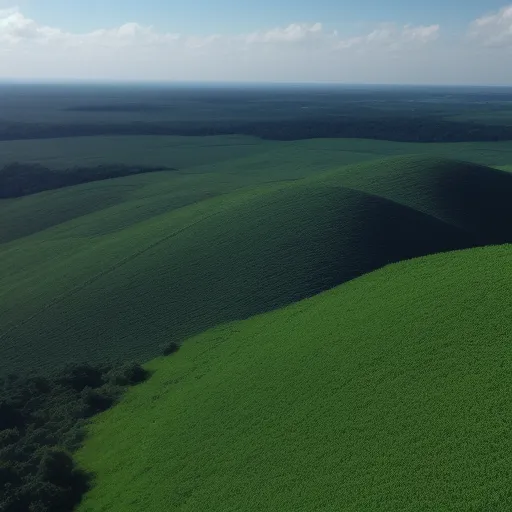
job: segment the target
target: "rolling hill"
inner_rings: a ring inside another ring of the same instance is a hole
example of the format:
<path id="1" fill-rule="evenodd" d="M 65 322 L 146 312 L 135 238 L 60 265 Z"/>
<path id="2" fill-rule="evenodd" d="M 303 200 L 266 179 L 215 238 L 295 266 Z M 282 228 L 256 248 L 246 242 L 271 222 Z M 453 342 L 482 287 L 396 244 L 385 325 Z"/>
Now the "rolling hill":
<path id="1" fill-rule="evenodd" d="M 320 139 L 278 143 L 240 136 L 180 137 L 159 137 L 133 136 L 128 137 L 79 137 L 75 138 L 0 142 L 0 165 L 6 165 L 15 161 L 41 165 L 62 171 L 82 166 L 108 166 L 114 164 L 128 166 L 176 168 L 180 170 L 169 174 L 159 173 L 150 176 L 119 180 L 114 180 L 88 187 L 79 187 L 76 193 L 69 194 L 67 190 L 60 193 L 42 194 L 24 201 L 13 201 L 0 200 L 0 216 L 8 221 L 0 224 L 0 243 L 25 236 L 91 212 L 110 207 L 120 206 L 112 211 L 108 219 L 125 217 L 130 224 L 203 199 L 234 191 L 239 188 L 317 175 L 341 166 L 393 156 L 423 153 L 428 146 L 428 155 L 473 162 L 493 167 L 507 165 L 512 161 L 512 142 L 422 144 L 353 139 Z"/>
<path id="2" fill-rule="evenodd" d="M 120 511 L 267 511 L 457 511 L 509 510 L 512 506 L 510 461 L 512 456 L 512 346 L 511 342 L 512 322 L 512 245 L 487 247 L 436 255 L 391 265 L 319 295 L 277 311 L 215 328 L 186 343 L 177 355 L 152 361 L 148 366 L 155 374 L 148 382 L 130 391 L 121 404 L 98 418 L 79 457 L 82 463 L 96 474 L 96 485 L 79 508 L 79 512 Z"/>
<path id="3" fill-rule="evenodd" d="M 195 191 L 184 199 L 158 184 L 158 174 L 112 180 L 114 196 L 102 196 L 91 206 L 95 188 L 106 183 L 86 185 L 9 201 L 4 208 L 20 213 L 19 200 L 29 208 L 51 196 L 54 207 L 34 219 L 33 233 L 0 246 L 0 263 L 6 272 L 0 281 L 1 326 L 0 343 L 0 371 L 24 370 L 35 365 L 49 371 L 72 360 L 103 361 L 107 359 L 152 358 L 171 340 L 179 341 L 218 324 L 249 317 L 304 299 L 392 262 L 444 251 L 512 241 L 512 174 L 474 164 L 421 157 L 401 157 L 344 167 L 312 178 L 257 187 L 198 201 L 202 191 Z M 136 191 L 141 179 L 156 192 L 147 201 Z"/>

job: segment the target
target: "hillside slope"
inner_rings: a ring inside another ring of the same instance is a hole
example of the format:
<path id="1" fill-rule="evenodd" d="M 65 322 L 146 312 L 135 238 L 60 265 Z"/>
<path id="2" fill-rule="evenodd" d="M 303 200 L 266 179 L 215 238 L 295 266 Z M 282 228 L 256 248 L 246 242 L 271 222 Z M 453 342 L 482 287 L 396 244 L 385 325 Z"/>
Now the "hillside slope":
<path id="1" fill-rule="evenodd" d="M 257 188 L 200 202 L 130 224 L 132 210 L 119 206 L 115 217 L 109 207 L 3 246 L 0 262 L 6 273 L 0 281 L 1 328 L 0 339 L 0 369 L 19 370 L 37 363 L 39 368 L 52 368 L 75 358 L 98 362 L 114 358 L 150 358 L 159 354 L 162 345 L 173 339 L 178 341 L 212 326 L 278 308 L 320 292 L 392 262 L 438 252 L 512 240 L 512 175 L 485 167 L 420 157 L 386 160 L 341 169 L 336 173 L 306 180 Z"/>
<path id="2" fill-rule="evenodd" d="M 350 187 L 382 197 L 425 213 L 475 235 L 489 243 L 503 243 L 503 234 L 508 231 L 512 217 L 512 203 L 510 197 L 512 177 L 508 172 L 465 162 L 425 156 L 403 156 L 387 159 L 384 166 L 382 161 L 349 166 L 335 172 L 329 173 L 315 179 L 313 183 L 335 184 Z"/>
<path id="3" fill-rule="evenodd" d="M 152 361 L 153 377 L 95 423 L 79 459 L 97 475 L 96 485 L 80 508 L 80 512 L 119 511 L 270 511 L 456 511 L 511 510 L 512 461 L 512 302 L 512 246 L 499 246 L 442 254 L 396 264 L 279 311 L 214 329 L 187 343 L 176 356 Z"/>
<path id="4" fill-rule="evenodd" d="M 175 173 L 162 173 L 143 179 L 122 179 L 103 184 L 98 183 L 93 187 L 77 187 L 73 193 L 57 194 L 40 194 L 31 200 L 13 202 L 0 200 L 0 215 L 5 221 L 0 224 L 0 243 L 24 236 L 94 211 L 111 207 L 110 217 L 129 214 L 128 219 L 133 223 L 205 198 L 229 192 L 241 187 L 314 176 L 341 166 L 396 155 L 412 155 L 428 151 L 428 155 L 468 161 L 493 167 L 510 164 L 512 160 L 512 142 L 417 144 L 358 139 L 319 139 L 274 143 L 243 136 L 177 137 L 132 137 L 83 137 L 60 139 L 0 142 L 0 166 L 14 161 L 39 163 L 48 167 L 63 169 L 78 166 L 110 165 L 114 162 L 126 165 L 159 166 L 180 169 Z M 65 205 L 76 200 L 78 209 Z"/>

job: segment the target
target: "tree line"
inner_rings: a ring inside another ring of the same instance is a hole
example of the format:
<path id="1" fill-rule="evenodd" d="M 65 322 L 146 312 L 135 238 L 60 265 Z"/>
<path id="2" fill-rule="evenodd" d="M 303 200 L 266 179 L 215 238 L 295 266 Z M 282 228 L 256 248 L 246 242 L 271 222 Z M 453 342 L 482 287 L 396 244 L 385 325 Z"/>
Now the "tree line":
<path id="1" fill-rule="evenodd" d="M 11 122 L 0 123 L 0 140 L 40 139 L 83 136 L 132 135 L 164 135 L 187 136 L 230 135 L 235 134 L 253 136 L 263 139 L 274 140 L 297 140 L 315 138 L 362 138 L 406 142 L 448 142 L 497 141 L 512 140 L 512 126 L 486 125 L 471 121 L 451 121 L 439 116 L 385 115 L 379 113 L 374 115 L 344 115 L 279 119 L 263 120 L 217 120 L 162 122 L 103 123 L 93 124 L 43 124 Z"/>

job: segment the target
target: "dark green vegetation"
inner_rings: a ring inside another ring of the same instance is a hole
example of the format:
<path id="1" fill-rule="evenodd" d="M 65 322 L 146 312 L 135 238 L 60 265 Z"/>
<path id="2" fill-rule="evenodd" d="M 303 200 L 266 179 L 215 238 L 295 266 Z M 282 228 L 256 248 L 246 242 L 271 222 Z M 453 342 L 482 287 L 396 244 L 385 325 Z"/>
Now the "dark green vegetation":
<path id="1" fill-rule="evenodd" d="M 258 511 L 475 511 L 508 510 L 512 508 L 510 461 L 512 456 L 512 345 L 511 341 L 512 245 L 446 253 L 392 265 L 288 308 L 211 330 L 186 343 L 174 359 L 158 359 L 147 365 L 154 373 L 151 379 L 128 393 L 121 404 L 97 418 L 79 460 L 97 475 L 97 484 L 78 510 L 82 512 L 117 511 Z"/>
<path id="2" fill-rule="evenodd" d="M 97 478 L 81 512 L 160 510 L 294 510 L 401 510 L 511 510 L 510 358 L 512 250 L 512 238 L 512 128 L 506 120 L 512 92 L 505 89 L 280 87 L 260 88 L 0 86 L 0 186 L 0 376 L 0 511 L 69 511 Z M 147 360 L 161 354 L 174 356 L 147 363 L 154 376 L 107 411 L 128 385 L 145 379 L 145 371 L 135 364 L 119 367 L 111 361 Z M 87 419 L 101 412 L 76 465 L 71 454 L 82 442 Z M 10 371 L 31 372 L 36 366 L 41 377 L 13 378 Z M 290 140 L 344 135 L 345 139 Z M 112 134 L 104 137 L 76 137 L 85 134 Z M 444 142 L 427 144 L 381 140 Z M 69 369 L 68 361 L 86 361 Z M 202 137 L 198 134 L 237 134 Z"/>
<path id="3" fill-rule="evenodd" d="M 11 163 L 0 169 L 0 199 L 19 197 L 36 193 L 47 190 L 62 188 L 94 181 L 110 179 L 151 172 L 166 170 L 161 167 L 152 168 L 138 167 L 129 167 L 121 165 L 105 165 L 92 168 L 77 168 L 61 170 L 52 170 L 38 164 L 24 163 Z"/>
<path id="4" fill-rule="evenodd" d="M 126 135 L 177 136 L 204 136 L 241 134 L 268 140 L 286 141 L 319 138 L 360 138 L 409 142 L 453 142 L 476 141 L 505 141 L 512 140 L 512 126 L 485 124 L 472 121 L 451 121 L 440 118 L 425 119 L 418 117 L 396 118 L 382 113 L 382 116 L 363 119 L 358 116 L 327 119 L 323 117 L 299 120 L 255 121 L 256 122 L 212 121 L 201 126 L 194 122 L 157 123 L 141 122 L 126 124 L 72 124 L 68 125 L 13 123 L 0 127 L 0 140 L 15 140 L 94 136 Z"/>
<path id="5" fill-rule="evenodd" d="M 402 157 L 345 167 L 337 171 L 302 180 L 253 188 L 172 210 L 166 195 L 157 196 L 168 211 L 133 224 L 133 211 L 123 202 L 118 207 L 101 209 L 101 197 L 95 188 L 97 211 L 3 246 L 0 261 L 6 271 L 0 292 L 3 324 L 0 348 L 3 368 L 52 367 L 73 357 L 98 364 L 112 358 L 145 359 L 156 356 L 170 340 L 178 341 L 212 326 L 277 308 L 313 295 L 389 263 L 431 253 L 512 240 L 512 174 L 472 164 L 421 157 Z M 74 212 L 80 211 L 80 196 L 62 195 L 61 199 L 73 201 Z M 88 195 L 84 194 L 85 207 L 89 207 Z"/>
<path id="6" fill-rule="evenodd" d="M 91 479 L 89 474 L 77 467 L 71 453 L 79 447 L 84 439 L 87 420 L 112 406 L 119 398 L 127 386 L 138 384 L 148 378 L 148 372 L 136 363 L 113 366 L 93 367 L 89 365 L 72 365 L 57 376 L 50 378 L 40 376 L 22 377 L 12 375 L 0 379 L 0 511 L 5 512 L 68 512 L 76 506 L 90 486 Z"/>
<path id="7" fill-rule="evenodd" d="M 24 85 L 0 86 L 0 108 L 2 115 L 0 126 L 0 140 L 34 139 L 99 135 L 182 135 L 193 136 L 243 134 L 270 140 L 291 140 L 340 137 L 403 141 L 438 142 L 512 140 L 510 117 L 503 116 L 503 110 L 509 110 L 512 92 L 509 88 L 404 87 L 362 87 L 285 85 L 233 87 L 223 85 L 206 87 L 189 85 L 173 86 L 89 86 Z"/>

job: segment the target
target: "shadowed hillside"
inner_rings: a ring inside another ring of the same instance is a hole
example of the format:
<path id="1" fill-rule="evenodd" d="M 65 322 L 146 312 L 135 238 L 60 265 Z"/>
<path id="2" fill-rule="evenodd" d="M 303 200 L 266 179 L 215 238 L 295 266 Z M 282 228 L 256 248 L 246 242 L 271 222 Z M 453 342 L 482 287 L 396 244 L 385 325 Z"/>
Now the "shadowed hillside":
<path id="1" fill-rule="evenodd" d="M 141 502 L 148 512 L 164 510 L 185 512 L 237 510 L 299 512 L 319 511 L 498 511 L 512 509 L 510 461 L 512 456 L 512 345 L 509 340 L 512 329 L 512 246 L 497 246 L 437 255 L 392 265 L 288 308 L 208 331 L 188 342 L 174 358 L 155 360 L 147 366 L 155 372 L 149 382 L 130 392 L 124 402 L 98 419 L 79 459 L 97 475 L 97 483 L 79 511 L 138 512 Z"/>
<path id="2" fill-rule="evenodd" d="M 512 240 L 512 208 L 507 198 L 512 194 L 512 175 L 476 165 L 419 158 L 390 159 L 342 169 L 338 172 L 308 180 L 256 189 L 202 202 L 125 227 L 114 234 L 108 234 L 108 210 L 93 213 L 5 246 L 0 261 L 7 273 L 1 282 L 2 328 L 0 351 L 3 369 L 22 369 L 35 364 L 51 367 L 77 358 L 94 362 L 112 358 L 149 358 L 158 354 L 161 346 L 171 340 L 181 340 L 212 326 L 274 309 L 313 295 L 392 262 L 437 252 Z"/>
<path id="3" fill-rule="evenodd" d="M 117 178 L 133 175 L 166 170 L 164 166 L 154 167 L 114 165 L 78 168 L 56 171 L 37 164 L 25 163 L 12 163 L 0 169 L 0 199 L 20 197 L 35 194 L 42 191 L 62 188 L 80 184 Z"/>
<path id="4" fill-rule="evenodd" d="M 466 162 L 461 162 L 439 158 L 407 156 L 391 158 L 384 161 L 356 165 L 347 167 L 326 177 L 325 183 L 334 183 L 354 188 L 377 195 L 426 213 L 477 236 L 486 243 L 500 243 L 512 236 L 512 201 L 510 201 L 512 186 L 512 175 L 507 172 Z"/>

